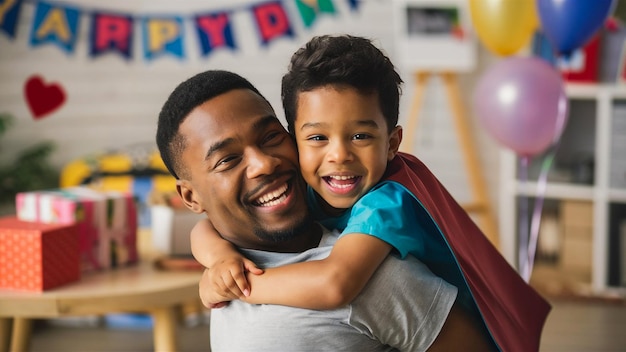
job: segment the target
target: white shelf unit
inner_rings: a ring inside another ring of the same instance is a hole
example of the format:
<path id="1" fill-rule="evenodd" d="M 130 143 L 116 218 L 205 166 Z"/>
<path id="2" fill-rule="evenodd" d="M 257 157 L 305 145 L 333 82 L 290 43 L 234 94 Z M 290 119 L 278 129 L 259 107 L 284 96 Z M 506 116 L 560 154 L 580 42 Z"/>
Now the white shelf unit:
<path id="1" fill-rule="evenodd" d="M 569 125 L 575 119 L 581 119 L 576 143 L 586 144 L 592 152 L 593 168 L 593 179 L 590 184 L 578 183 L 549 176 L 544 196 L 545 201 L 581 200 L 591 202 L 593 211 L 591 263 L 591 288 L 594 293 L 616 292 L 622 296 L 626 291 L 624 280 L 626 268 L 624 259 L 619 258 L 621 251 L 610 247 L 620 240 L 610 239 L 609 231 L 615 236 L 614 219 L 611 226 L 610 212 L 617 213 L 623 223 L 626 218 L 626 186 L 612 187 L 610 178 L 612 160 L 622 161 L 621 157 L 612 154 L 612 132 L 615 106 L 622 103 L 626 109 L 626 87 L 606 84 L 571 84 L 566 85 L 566 92 L 570 102 L 568 124 L 564 133 L 568 132 Z M 517 268 L 518 230 L 518 197 L 526 197 L 533 198 L 537 196 L 537 176 L 529 172 L 528 182 L 521 182 L 518 177 L 519 160 L 515 153 L 507 149 L 501 151 L 500 184 L 499 194 L 500 210 L 499 232 L 501 237 L 501 251 L 511 265 Z M 621 282 L 614 283 L 615 270 L 621 271 Z M 561 143 L 559 149 L 570 148 L 574 145 L 571 141 L 568 146 Z M 534 202 L 529 201 L 528 210 L 532 215 Z M 610 265 L 621 264 L 621 269 L 610 268 Z M 558 156 L 552 164 L 551 171 L 555 168 Z M 609 270 L 614 277 L 609 280 Z M 622 235 L 622 242 L 626 241 L 626 236 Z M 621 243 L 622 252 L 626 245 Z M 621 253 L 621 257 L 626 257 L 626 253 Z M 626 151 L 623 157 L 626 163 Z M 591 124 L 593 128 L 585 128 Z"/>

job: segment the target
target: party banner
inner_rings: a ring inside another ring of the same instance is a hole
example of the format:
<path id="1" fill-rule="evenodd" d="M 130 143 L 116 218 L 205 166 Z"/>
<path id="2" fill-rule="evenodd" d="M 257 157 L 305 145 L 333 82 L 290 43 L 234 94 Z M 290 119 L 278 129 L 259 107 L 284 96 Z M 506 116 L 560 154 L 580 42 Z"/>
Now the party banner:
<path id="1" fill-rule="evenodd" d="M 0 30 L 6 33 L 11 38 L 15 38 L 15 32 L 17 21 L 19 17 L 21 7 L 22 3 L 22 0 L 5 0 L 0 3 Z"/>
<path id="2" fill-rule="evenodd" d="M 22 5 L 26 4 L 35 11 L 32 17 L 31 31 L 29 40 L 32 47 L 37 47 L 47 43 L 52 43 L 71 55 L 75 50 L 78 37 L 80 20 L 83 15 L 89 18 L 87 44 L 89 56 L 95 58 L 111 53 L 129 60 L 138 55 L 132 52 L 136 49 L 135 40 L 141 40 L 144 60 L 150 61 L 160 57 L 170 55 L 180 59 L 185 59 L 185 40 L 189 40 L 184 30 L 186 21 L 193 21 L 194 34 L 198 36 L 199 51 L 203 57 L 207 57 L 220 48 L 236 51 L 238 47 L 235 35 L 234 13 L 242 11 L 248 12 L 255 26 L 261 46 L 267 46 L 278 38 L 295 38 L 291 15 L 287 10 L 292 8 L 285 3 L 291 1 L 305 28 L 309 29 L 320 15 L 338 13 L 333 0 L 289 0 L 250 1 L 251 4 L 235 5 L 220 11 L 201 11 L 192 15 L 164 14 L 149 15 L 118 12 L 114 10 L 101 10 L 84 7 L 77 7 L 60 2 L 33 0 L 0 0 L 0 32 L 4 32 L 11 39 L 15 39 Z M 363 0 L 346 0 L 351 11 L 357 10 Z M 137 32 L 141 33 L 142 39 L 135 38 Z M 137 22 L 140 26 L 135 30 Z"/>
<path id="3" fill-rule="evenodd" d="M 168 53 L 181 59 L 184 58 L 183 39 L 184 35 L 183 18 L 178 16 L 171 16 L 167 17 L 152 17 L 144 18 L 142 22 L 143 34 L 144 59 L 150 60 Z"/>
<path id="4" fill-rule="evenodd" d="M 78 9 L 65 6 L 54 5 L 43 2 L 39 2 L 36 7 L 30 39 L 31 46 L 38 46 L 50 42 L 60 47 L 68 53 L 73 53 L 77 36 L 79 17 L 80 13 Z"/>
<path id="5" fill-rule="evenodd" d="M 202 56 L 208 56 L 216 49 L 226 47 L 233 49 L 236 49 L 229 12 L 216 12 L 203 15 L 197 15 L 194 19 L 200 43 Z"/>
<path id="6" fill-rule="evenodd" d="M 131 50 L 133 42 L 133 18 L 128 15 L 115 14 L 100 12 L 94 12 L 91 17 L 91 27 L 89 44 L 90 48 L 89 52 L 91 57 L 96 57 L 108 52 L 116 52 L 120 54 L 128 60 L 132 58 Z"/>
<path id="7" fill-rule="evenodd" d="M 335 13 L 335 9 L 331 0 L 296 0 L 296 3 L 298 10 L 306 28 L 309 28 L 313 23 L 317 17 L 318 13 L 328 13 L 333 14 Z"/>
<path id="8" fill-rule="evenodd" d="M 259 33 L 262 45 L 266 45 L 273 40 L 284 36 L 289 37 L 293 37 L 294 35 L 289 19 L 281 2 L 279 1 L 271 1 L 251 7 Z"/>

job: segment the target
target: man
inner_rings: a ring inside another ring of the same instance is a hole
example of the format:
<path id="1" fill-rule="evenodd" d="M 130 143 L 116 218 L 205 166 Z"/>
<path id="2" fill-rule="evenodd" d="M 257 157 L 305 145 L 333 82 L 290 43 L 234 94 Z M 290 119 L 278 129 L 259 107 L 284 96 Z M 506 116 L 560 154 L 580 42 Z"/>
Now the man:
<path id="1" fill-rule="evenodd" d="M 248 81 L 233 73 L 222 71 L 208 71 L 197 75 L 179 85 L 165 103 L 159 117 L 157 144 L 166 166 L 177 179 L 177 190 L 186 206 L 194 212 L 207 214 L 218 232 L 262 268 L 300 261 L 320 259 L 328 255 L 337 235 L 324 230 L 309 217 L 305 199 L 305 184 L 300 176 L 297 153 L 293 140 L 280 123 L 269 103 Z M 211 347 L 212 351 L 229 350 L 311 350 L 434 351 L 467 350 L 486 351 L 494 348 L 481 323 L 473 321 L 455 302 L 457 289 L 433 274 L 420 262 L 411 257 L 402 261 L 390 256 L 386 259 L 360 295 L 348 305 L 340 309 L 319 311 L 268 305 L 251 305 L 235 300 L 228 307 L 211 312 Z"/>

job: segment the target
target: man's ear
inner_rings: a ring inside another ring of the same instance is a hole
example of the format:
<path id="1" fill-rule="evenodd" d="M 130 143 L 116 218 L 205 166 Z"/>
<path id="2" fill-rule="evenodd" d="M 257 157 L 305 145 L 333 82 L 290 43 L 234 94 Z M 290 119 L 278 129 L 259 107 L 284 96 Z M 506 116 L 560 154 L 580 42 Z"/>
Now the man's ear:
<path id="1" fill-rule="evenodd" d="M 200 214 L 204 212 L 204 210 L 197 200 L 195 198 L 193 188 L 189 182 L 185 180 L 176 180 L 176 190 L 186 207 L 192 211 L 196 213 Z"/>
<path id="2" fill-rule="evenodd" d="M 390 161 L 395 157 L 399 149 L 400 144 L 402 140 L 402 127 L 398 125 L 398 126 L 394 127 L 394 128 L 390 134 L 389 139 L 389 147 L 387 159 Z"/>

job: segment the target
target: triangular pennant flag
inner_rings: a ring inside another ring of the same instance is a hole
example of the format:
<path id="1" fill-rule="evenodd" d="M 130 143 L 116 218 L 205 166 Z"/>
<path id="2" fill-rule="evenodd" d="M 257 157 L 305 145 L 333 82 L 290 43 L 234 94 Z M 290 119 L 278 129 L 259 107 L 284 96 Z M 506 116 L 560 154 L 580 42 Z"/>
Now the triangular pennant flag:
<path id="1" fill-rule="evenodd" d="M 353 11 L 357 11 L 359 7 L 360 0 L 348 0 L 349 5 L 351 10 Z"/>
<path id="2" fill-rule="evenodd" d="M 335 13 L 335 9 L 332 0 L 296 0 L 296 4 L 302 19 L 306 28 L 308 28 L 312 25 L 316 18 L 318 13 Z"/>
<path id="3" fill-rule="evenodd" d="M 30 45 L 37 46 L 48 42 L 52 42 L 70 54 L 74 51 L 77 35 L 80 14 L 79 10 L 70 7 L 53 5 L 42 2 L 38 2 L 36 8 L 30 39 Z"/>
<path id="4" fill-rule="evenodd" d="M 178 16 L 172 16 L 170 17 L 152 17 L 143 19 L 143 38 L 144 56 L 146 60 L 151 60 L 166 53 L 170 53 L 180 59 L 184 58 L 183 39 L 184 35 L 183 18 Z"/>
<path id="5" fill-rule="evenodd" d="M 117 52 L 127 59 L 131 59 L 131 55 L 133 32 L 133 20 L 132 16 L 99 12 L 92 13 L 90 40 L 90 56 L 95 57 L 99 56 L 107 52 L 112 51 Z"/>
<path id="6" fill-rule="evenodd" d="M 228 47 L 232 49 L 237 49 L 234 40 L 230 15 L 228 12 L 217 12 L 203 15 L 199 15 L 194 18 L 194 20 L 201 46 L 201 52 L 204 57 L 210 55 L 213 50 L 222 47 Z"/>
<path id="7" fill-rule="evenodd" d="M 262 45 L 266 45 L 271 41 L 282 36 L 293 37 L 294 33 L 291 24 L 281 1 L 272 1 L 260 4 L 251 7 L 259 33 Z"/>
<path id="8" fill-rule="evenodd" d="M 4 32 L 11 38 L 15 38 L 16 34 L 16 26 L 20 11 L 21 10 L 22 0 L 5 0 L 0 3 L 0 31 Z"/>

